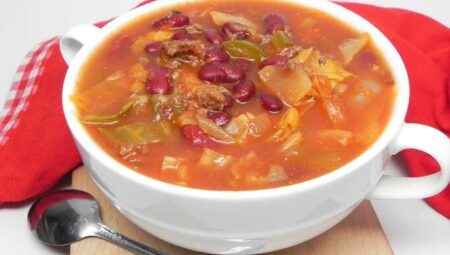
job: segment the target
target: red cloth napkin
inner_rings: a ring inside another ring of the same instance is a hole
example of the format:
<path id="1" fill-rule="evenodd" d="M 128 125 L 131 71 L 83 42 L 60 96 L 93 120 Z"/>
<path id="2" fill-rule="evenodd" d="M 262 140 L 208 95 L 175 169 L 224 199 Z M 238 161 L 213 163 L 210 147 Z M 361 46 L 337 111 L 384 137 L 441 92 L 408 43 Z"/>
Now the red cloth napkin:
<path id="1" fill-rule="evenodd" d="M 58 37 L 39 45 L 29 53 L 18 70 L 4 110 L 0 114 L 0 203 L 22 201 L 33 197 L 49 189 L 65 174 L 80 164 L 80 158 L 64 120 L 61 103 L 61 90 L 67 66 L 62 59 L 58 47 Z M 399 9 L 389 9 L 360 4 L 343 3 L 342 5 L 366 18 L 386 34 L 399 51 L 406 65 L 411 83 L 411 99 L 406 121 L 424 124 L 435 127 L 450 136 L 450 85 L 449 81 L 450 67 L 450 29 L 423 15 Z M 403 153 L 410 176 L 420 176 L 432 173 L 438 170 L 436 162 L 425 154 L 408 150 Z M 450 186 L 444 191 L 426 201 L 436 210 L 450 219 Z"/>

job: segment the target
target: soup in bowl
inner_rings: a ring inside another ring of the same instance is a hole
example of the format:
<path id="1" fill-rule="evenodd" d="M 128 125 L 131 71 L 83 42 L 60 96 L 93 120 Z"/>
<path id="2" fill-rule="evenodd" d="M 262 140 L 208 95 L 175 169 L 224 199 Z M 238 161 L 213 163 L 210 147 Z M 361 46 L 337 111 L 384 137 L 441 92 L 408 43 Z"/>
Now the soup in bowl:
<path id="1" fill-rule="evenodd" d="M 449 157 L 435 148 L 450 148 L 449 142 L 444 135 L 428 127 L 403 123 L 408 101 L 408 80 L 404 66 L 396 50 L 380 32 L 365 20 L 343 8 L 326 1 L 248 1 L 244 3 L 218 1 L 156 1 L 122 15 L 101 29 L 87 25 L 77 27 L 67 33 L 60 42 L 63 55 L 70 66 L 64 85 L 63 98 L 64 112 L 84 162 L 95 182 L 123 214 L 145 230 L 169 242 L 191 249 L 212 253 L 260 253 L 284 248 L 309 239 L 330 228 L 350 213 L 355 206 L 367 196 L 378 198 L 419 198 L 436 194 L 449 183 Z M 442 166 L 442 173 L 420 178 L 382 177 L 383 169 L 391 154 L 405 148 L 421 149 L 434 156 Z M 434 139 L 439 146 L 431 146 L 426 139 Z"/>

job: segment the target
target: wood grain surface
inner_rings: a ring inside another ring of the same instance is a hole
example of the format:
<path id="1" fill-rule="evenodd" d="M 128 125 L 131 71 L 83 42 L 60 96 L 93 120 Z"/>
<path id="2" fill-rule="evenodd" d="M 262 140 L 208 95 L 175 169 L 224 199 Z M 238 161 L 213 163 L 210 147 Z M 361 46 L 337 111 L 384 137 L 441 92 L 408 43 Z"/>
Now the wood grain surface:
<path id="1" fill-rule="evenodd" d="M 323 234 L 309 241 L 288 249 L 270 253 L 270 255 L 360 255 L 392 255 L 393 253 L 384 233 L 369 201 L 364 201 L 352 214 L 336 226 Z M 102 216 L 105 224 L 125 235 L 150 246 L 161 250 L 169 254 L 178 255 L 194 255 L 199 253 L 180 248 L 165 242 L 143 231 L 130 222 L 118 212 L 116 208 L 111 204 L 107 200 L 94 184 L 84 168 L 82 167 L 73 172 L 72 181 L 73 188 L 87 191 L 97 198 L 101 206 Z M 71 244 L 70 255 L 130 255 L 131 253 L 99 239 L 89 238 L 72 245 Z"/>

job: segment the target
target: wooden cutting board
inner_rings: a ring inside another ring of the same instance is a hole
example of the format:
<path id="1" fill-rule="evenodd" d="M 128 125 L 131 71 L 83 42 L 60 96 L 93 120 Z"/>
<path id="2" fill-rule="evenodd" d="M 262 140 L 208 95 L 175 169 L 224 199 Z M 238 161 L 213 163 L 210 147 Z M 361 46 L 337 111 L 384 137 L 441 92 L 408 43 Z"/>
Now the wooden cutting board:
<path id="1" fill-rule="evenodd" d="M 369 255 L 394 255 L 379 222 L 369 201 L 364 201 L 352 214 L 335 227 L 319 236 L 309 241 L 291 248 L 269 254 L 272 255 L 358 255 L 362 254 Z M 103 195 L 97 188 L 83 167 L 82 167 L 73 172 L 72 181 L 73 188 L 83 190 L 89 192 L 99 201 L 101 208 L 103 221 L 109 226 L 123 234 L 143 243 L 173 255 L 188 255 L 201 254 L 195 252 L 186 250 L 167 243 L 141 230 L 122 216 L 117 210 Z M 130 255 L 131 253 L 99 239 L 89 238 L 70 246 L 70 255 Z"/>

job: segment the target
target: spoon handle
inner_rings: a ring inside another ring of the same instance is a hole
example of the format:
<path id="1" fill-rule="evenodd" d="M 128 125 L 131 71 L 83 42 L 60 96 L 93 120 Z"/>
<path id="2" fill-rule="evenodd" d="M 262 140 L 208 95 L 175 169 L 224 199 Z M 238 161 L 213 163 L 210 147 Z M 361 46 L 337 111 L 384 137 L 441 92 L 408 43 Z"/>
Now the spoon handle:
<path id="1" fill-rule="evenodd" d="M 95 235 L 100 238 L 109 242 L 117 245 L 127 250 L 136 254 L 151 255 L 169 255 L 155 249 L 142 244 L 127 237 L 120 234 L 108 227 L 100 223 L 96 232 Z"/>

